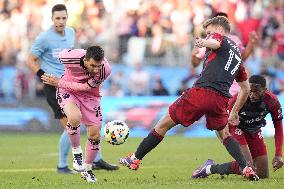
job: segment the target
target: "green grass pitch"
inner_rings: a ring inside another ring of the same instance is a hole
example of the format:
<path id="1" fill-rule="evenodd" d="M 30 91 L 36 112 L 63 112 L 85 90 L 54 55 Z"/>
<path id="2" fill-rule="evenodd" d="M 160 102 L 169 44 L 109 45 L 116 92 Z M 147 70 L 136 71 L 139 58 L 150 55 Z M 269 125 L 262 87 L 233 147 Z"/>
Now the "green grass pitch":
<path id="1" fill-rule="evenodd" d="M 173 136 L 167 137 L 160 145 L 144 158 L 143 163 L 138 171 L 132 171 L 124 167 L 117 171 L 110 172 L 102 170 L 94 172 L 99 182 L 95 183 L 88 183 L 82 179 L 78 175 L 62 175 L 57 174 L 55 169 L 58 156 L 58 147 L 59 134 L 25 134 L 21 133 L 7 134 L 0 134 L 0 189 L 12 189 L 17 188 L 21 189 L 64 188 L 72 189 L 99 188 L 109 189 L 113 188 L 134 189 L 143 188 L 147 189 L 174 188 L 222 189 L 235 188 L 239 189 L 280 188 L 284 188 L 284 168 L 273 173 L 271 166 L 274 150 L 274 142 L 273 138 L 266 140 L 269 152 L 270 178 L 262 180 L 258 182 L 250 182 L 245 180 L 240 176 L 230 175 L 222 178 L 218 175 L 211 176 L 210 178 L 194 180 L 190 178 L 192 171 L 201 164 L 208 158 L 212 158 L 218 162 L 227 162 L 231 159 L 223 147 L 216 138 L 205 138 L 201 139 L 193 138 L 187 138 L 180 136 Z M 102 143 L 104 159 L 113 163 L 117 163 L 119 158 L 135 150 L 142 138 L 129 138 L 126 143 L 120 146 L 113 146 L 105 142 Z M 83 147 L 85 143 L 84 136 L 81 141 Z"/>

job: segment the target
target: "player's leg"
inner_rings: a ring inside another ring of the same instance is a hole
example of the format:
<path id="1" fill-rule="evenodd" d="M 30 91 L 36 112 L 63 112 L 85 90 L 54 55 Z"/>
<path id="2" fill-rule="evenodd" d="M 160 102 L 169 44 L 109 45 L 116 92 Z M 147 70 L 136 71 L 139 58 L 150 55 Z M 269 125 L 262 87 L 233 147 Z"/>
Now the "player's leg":
<path id="1" fill-rule="evenodd" d="M 68 168 L 68 156 L 70 149 L 71 145 L 70 140 L 65 128 L 67 123 L 67 119 L 65 116 L 60 119 L 61 126 L 65 129 L 64 130 L 61 135 L 59 141 L 59 157 L 58 168 L 57 168 L 59 173 L 64 173 L 72 171 Z"/>
<path id="2" fill-rule="evenodd" d="M 256 169 L 257 167 L 256 171 L 258 176 L 263 179 L 264 178 L 268 178 L 269 176 L 268 160 L 268 159 L 267 155 L 261 155 L 263 156 L 259 156 L 254 159 L 254 162 Z"/>
<path id="3" fill-rule="evenodd" d="M 86 125 L 87 131 L 87 139 L 85 147 L 85 155 L 84 168 L 84 172 L 81 173 L 82 177 L 88 182 L 96 182 L 97 179 L 95 177 L 92 170 L 92 165 L 95 158 L 96 157 L 100 147 L 100 131 L 101 125 Z"/>
<path id="4" fill-rule="evenodd" d="M 66 102 L 63 108 L 64 112 L 65 113 L 67 117 L 67 121 L 66 130 L 69 136 L 72 148 L 73 160 L 73 169 L 80 172 L 84 170 L 83 167 L 83 155 L 82 150 L 80 144 L 80 124 L 82 116 L 81 112 L 77 104 L 74 103 L 76 102 L 69 101 L 67 102 Z"/>
<path id="5" fill-rule="evenodd" d="M 246 137 L 248 144 L 252 157 L 254 164 L 254 165 L 256 168 L 257 175 L 261 178 L 268 178 L 269 176 L 269 170 L 267 152 L 266 145 L 263 137 L 261 133 L 261 131 L 258 132 L 253 134 L 246 134 Z"/>
<path id="6" fill-rule="evenodd" d="M 148 135 L 147 137 L 143 139 L 143 140 L 138 147 L 135 153 L 129 155 L 129 156 L 120 159 L 120 163 L 125 166 L 126 166 L 133 170 L 137 170 L 139 167 L 140 162 L 144 157 L 146 155 L 160 143 L 163 139 L 167 131 L 169 130 L 177 124 L 171 119 L 171 118 L 168 112 L 157 124 L 154 128 Z"/>
<path id="7" fill-rule="evenodd" d="M 136 152 L 124 158 L 121 158 L 120 161 L 121 164 L 128 167 L 133 170 L 138 170 L 140 162 L 144 157 L 147 154 L 159 144 L 163 139 L 167 131 L 174 127 L 179 123 L 184 126 L 189 126 L 195 121 L 200 119 L 204 113 L 200 109 L 200 102 L 205 102 L 200 100 L 201 94 L 202 91 L 198 88 L 192 88 L 194 89 L 189 89 L 184 92 L 175 102 L 171 104 L 167 113 L 156 125 L 152 131 L 148 135 L 140 144 L 137 149 Z"/>
<path id="8" fill-rule="evenodd" d="M 220 135 L 224 145 L 229 153 L 236 161 L 240 167 L 242 171 L 243 176 L 250 180 L 259 180 L 259 178 L 251 166 L 249 166 L 241 150 L 241 148 L 239 144 L 235 138 L 226 130 L 222 129 L 223 130 L 217 131 Z"/>
<path id="9" fill-rule="evenodd" d="M 48 85 L 44 85 L 44 91 L 46 98 L 47 102 L 52 109 L 53 110 L 55 119 L 59 119 L 61 124 L 61 125 L 64 129 L 63 133 L 61 135 L 59 142 L 59 159 L 57 168 L 57 172 L 60 173 L 74 174 L 75 172 L 69 169 L 68 166 L 68 155 L 70 148 L 70 141 L 68 135 L 65 130 L 66 122 L 67 118 L 66 117 L 61 111 L 61 109 L 56 98 L 56 88 L 52 86 Z"/>
<path id="10" fill-rule="evenodd" d="M 100 147 L 96 157 L 93 163 L 93 170 L 97 170 L 102 169 L 110 171 L 117 170 L 119 169 L 119 166 L 118 165 L 112 164 L 109 163 L 104 160 L 103 161 L 102 154 L 102 148 Z"/>

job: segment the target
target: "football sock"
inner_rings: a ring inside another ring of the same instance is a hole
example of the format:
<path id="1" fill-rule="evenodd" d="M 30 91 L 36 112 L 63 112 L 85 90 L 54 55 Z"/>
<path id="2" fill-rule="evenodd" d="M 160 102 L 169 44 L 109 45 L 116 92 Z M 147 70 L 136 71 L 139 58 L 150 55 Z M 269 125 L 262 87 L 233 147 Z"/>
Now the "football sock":
<path id="1" fill-rule="evenodd" d="M 102 145 L 99 145 L 99 149 L 95 158 L 94 162 L 97 162 L 102 159 L 101 146 Z"/>
<path id="2" fill-rule="evenodd" d="M 92 170 L 92 164 L 88 164 L 84 163 L 83 166 L 84 166 L 84 170 L 87 171 Z"/>
<path id="3" fill-rule="evenodd" d="M 58 168 L 62 168 L 68 166 L 68 155 L 70 148 L 71 145 L 69 137 L 67 132 L 65 130 L 61 135 L 59 142 L 59 157 Z"/>
<path id="4" fill-rule="evenodd" d="M 211 172 L 213 174 L 217 174 L 215 173 L 223 175 L 225 174 L 229 175 L 227 174 L 234 174 L 234 171 L 232 169 L 232 162 L 227 162 L 229 163 L 219 164 L 211 165 L 210 173 Z"/>
<path id="5" fill-rule="evenodd" d="M 96 141 L 91 139 L 88 139 L 86 143 L 85 150 L 85 163 L 88 164 L 92 164 L 92 163 L 94 160 L 99 150 L 100 146 L 99 147 L 100 141 Z"/>
<path id="6" fill-rule="evenodd" d="M 159 134 L 153 129 L 148 135 L 147 137 L 143 139 L 143 140 L 138 147 L 135 153 L 135 157 L 140 160 L 142 160 L 143 157 L 153 149 L 162 141 L 164 137 Z"/>
<path id="7" fill-rule="evenodd" d="M 242 170 L 246 167 L 247 164 L 245 159 L 241 151 L 241 149 L 239 143 L 231 136 L 228 137 L 223 140 L 223 143 L 229 153 L 238 163 Z"/>
<path id="8" fill-rule="evenodd" d="M 68 134 L 70 139 L 71 145 L 73 148 L 76 147 L 78 147 L 80 144 L 80 125 L 77 127 L 73 127 L 68 123 L 67 122 L 66 130 Z"/>

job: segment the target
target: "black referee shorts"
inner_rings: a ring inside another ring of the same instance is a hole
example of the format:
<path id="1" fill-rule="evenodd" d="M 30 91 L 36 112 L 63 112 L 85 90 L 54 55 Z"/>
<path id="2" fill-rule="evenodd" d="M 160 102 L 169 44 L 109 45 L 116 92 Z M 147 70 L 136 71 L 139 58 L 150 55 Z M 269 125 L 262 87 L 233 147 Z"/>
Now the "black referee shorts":
<path id="1" fill-rule="evenodd" d="M 60 119 L 66 116 L 62 113 L 62 112 L 60 107 L 56 98 L 56 87 L 49 85 L 45 84 L 44 87 L 44 93 L 46 97 L 47 102 L 50 106 L 52 109 L 53 110 L 55 119 Z"/>

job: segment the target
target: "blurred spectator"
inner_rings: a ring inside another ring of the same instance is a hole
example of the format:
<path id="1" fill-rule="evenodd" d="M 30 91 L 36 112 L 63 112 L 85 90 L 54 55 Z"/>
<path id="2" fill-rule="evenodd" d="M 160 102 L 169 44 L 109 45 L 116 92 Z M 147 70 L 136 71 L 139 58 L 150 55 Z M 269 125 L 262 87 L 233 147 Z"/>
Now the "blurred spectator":
<path id="1" fill-rule="evenodd" d="M 161 79 L 160 75 L 158 75 L 155 77 L 154 84 L 152 91 L 152 95 L 155 96 L 168 96 L 169 94 L 168 90 L 165 87 Z"/>
<path id="2" fill-rule="evenodd" d="M 144 70 L 141 63 L 136 63 L 135 66 L 135 70 L 131 73 L 130 74 L 128 82 L 129 92 L 130 95 L 133 96 L 142 96 L 149 95 L 149 73 Z"/>
<path id="3" fill-rule="evenodd" d="M 237 34 L 245 44 L 249 41 L 249 32 L 255 30 L 259 36 L 258 47 L 253 56 L 248 61 L 247 66 L 251 73 L 260 72 L 268 74 L 276 91 L 282 92 L 284 59 L 283 46 L 284 4 L 280 1 L 246 1 L 238 0 L 230 1 L 216 0 L 212 1 L 202 0 L 195 1 L 175 0 L 130 0 L 120 1 L 116 0 L 102 1 L 83 0 L 81 1 L 73 0 L 63 1 L 71 12 L 68 24 L 76 29 L 77 39 L 77 48 L 83 48 L 95 43 L 102 46 L 106 49 L 107 56 L 113 59 L 112 61 L 119 64 L 124 63 L 131 65 L 136 62 L 165 66 L 172 66 L 174 71 L 175 66 L 187 67 L 191 53 L 194 36 L 202 32 L 201 25 L 204 20 L 211 17 L 217 12 L 223 12 L 227 13 L 232 26 L 233 32 Z M 50 8 L 57 2 L 53 0 L 40 0 L 36 1 L 20 0 L 1 0 L 0 5 L 0 66 L 9 66 L 16 67 L 16 83 L 12 86 L 17 86 L 17 90 L 8 90 L 13 92 L 12 96 L 19 98 L 17 99 L 31 98 L 40 92 L 40 88 L 25 69 L 22 63 L 26 61 L 29 48 L 35 37 L 50 24 Z M 127 83 L 122 85 L 116 82 L 106 86 L 104 90 L 108 93 L 115 95 L 117 90 L 120 95 L 130 94 L 149 95 L 149 72 L 148 77 L 148 84 L 144 92 L 132 86 L 128 89 Z M 168 81 L 164 79 L 164 84 L 168 87 Z M 1 77 L 0 83 L 5 83 Z"/>

